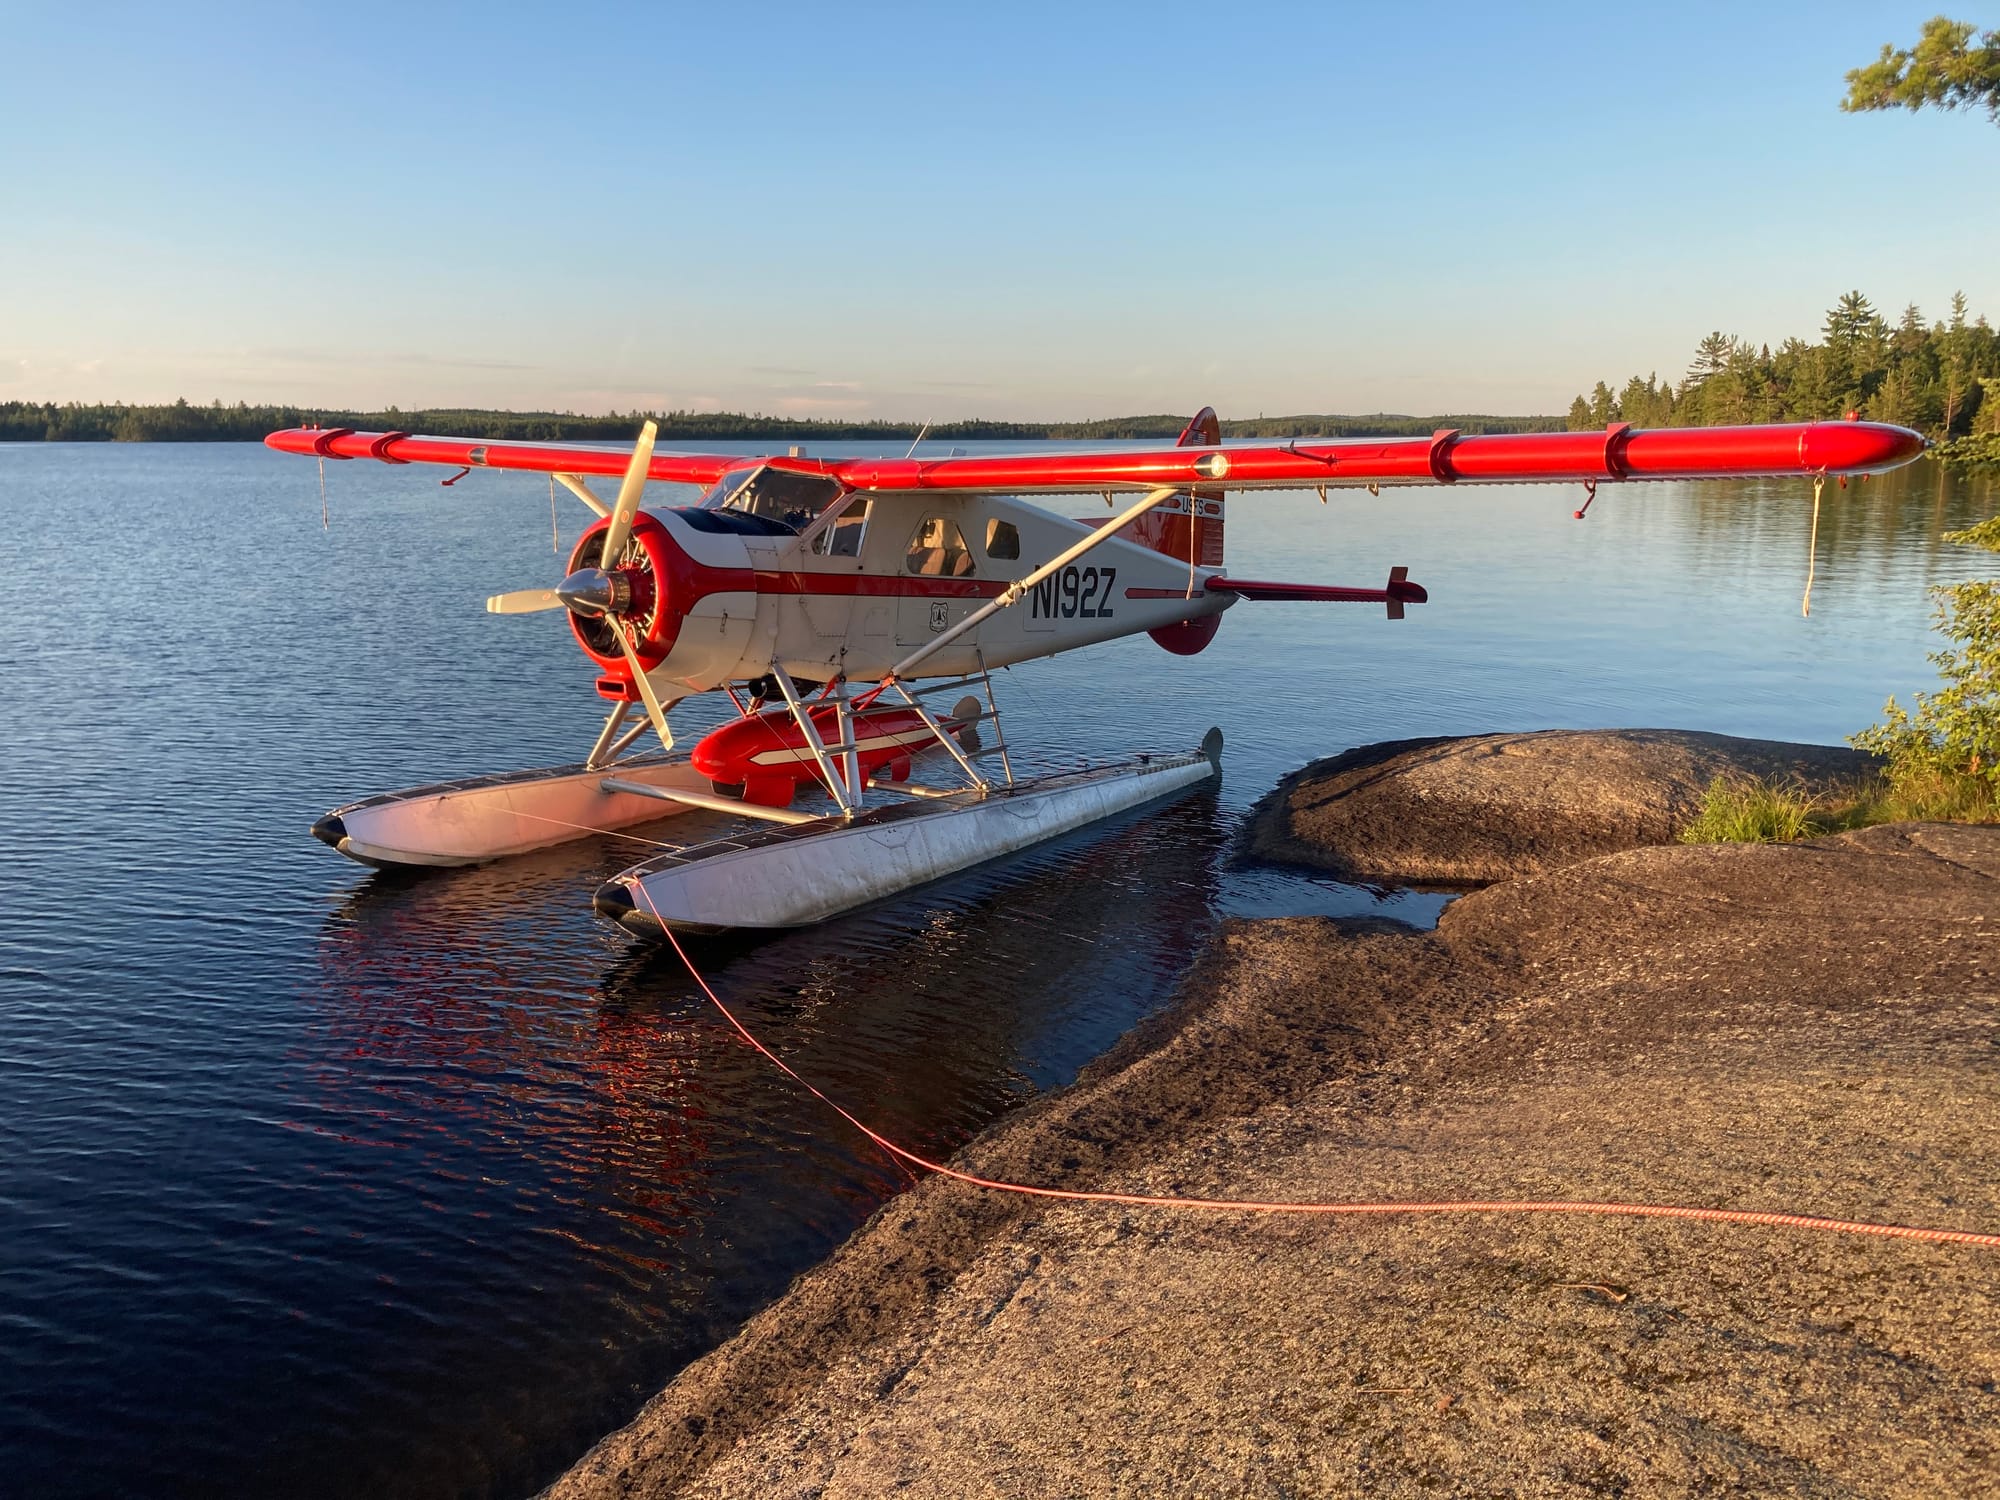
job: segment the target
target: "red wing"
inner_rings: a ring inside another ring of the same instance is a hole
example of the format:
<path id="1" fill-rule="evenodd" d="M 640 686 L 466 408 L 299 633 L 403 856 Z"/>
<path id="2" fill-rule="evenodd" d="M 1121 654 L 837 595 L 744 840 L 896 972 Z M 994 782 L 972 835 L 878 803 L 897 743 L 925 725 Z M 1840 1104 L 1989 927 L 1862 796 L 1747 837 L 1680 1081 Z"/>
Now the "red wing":
<path id="1" fill-rule="evenodd" d="M 1020 454 L 925 460 L 847 460 L 827 466 L 849 487 L 873 490 L 940 490 L 1060 493 L 1142 488 L 1282 489 L 1389 484 L 1602 481 L 1859 474 L 1891 469 L 1918 457 L 1927 446 L 1920 434 L 1887 424 L 1834 421 L 1770 426 L 1635 430 L 1620 424 L 1604 431 L 1478 435 L 1442 431 L 1429 438 L 1298 441 L 1283 444 L 1092 453 Z"/>
<path id="2" fill-rule="evenodd" d="M 276 431 L 265 438 L 266 445 L 280 451 L 338 459 L 374 458 L 389 463 L 427 463 L 451 466 L 590 475 L 623 476 L 633 450 L 515 442 L 490 442 L 467 438 L 414 436 L 407 433 L 371 433 L 345 429 L 306 429 Z M 740 455 L 656 453 L 649 468 L 650 479 L 708 485 L 730 469 L 758 462 Z M 808 462 L 802 465 L 816 471 L 822 466 Z M 788 465 L 801 465 L 800 460 L 787 460 Z"/>
<path id="3" fill-rule="evenodd" d="M 1919 433 L 1873 422 L 1828 421 L 1757 426 L 1636 430 L 1620 424 L 1603 431 L 1475 435 L 1444 431 L 1427 438 L 1342 440 L 1086 453 L 1028 453 L 930 459 L 848 459 L 770 458 L 778 468 L 829 475 L 851 490 L 1064 493 L 1162 488 L 1287 489 L 1395 484 L 1610 481 L 1863 474 L 1894 468 L 1919 456 L 1927 445 Z M 283 451 L 330 457 L 603 475 L 623 474 L 630 450 L 494 442 L 333 429 L 293 429 L 270 434 L 265 443 Z M 655 455 L 649 472 L 652 479 L 709 484 L 726 471 L 765 461 L 735 455 Z"/>

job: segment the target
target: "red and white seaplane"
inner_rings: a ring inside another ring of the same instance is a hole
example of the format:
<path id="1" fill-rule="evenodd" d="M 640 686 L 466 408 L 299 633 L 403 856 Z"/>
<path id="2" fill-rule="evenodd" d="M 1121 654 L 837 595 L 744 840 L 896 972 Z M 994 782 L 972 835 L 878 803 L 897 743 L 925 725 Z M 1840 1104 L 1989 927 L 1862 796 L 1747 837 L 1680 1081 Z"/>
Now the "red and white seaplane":
<path id="1" fill-rule="evenodd" d="M 676 850 L 621 872 L 596 892 L 597 910 L 640 934 L 802 926 L 1020 849 L 1197 783 L 1218 771 L 1222 736 L 1212 729 L 1201 747 L 1046 776 L 1015 776 L 992 687 L 993 669 L 1141 632 L 1180 655 L 1201 651 L 1238 600 L 1375 602 L 1394 620 L 1427 595 L 1400 567 L 1375 589 L 1236 579 L 1224 571 L 1224 494 L 1236 490 L 1520 482 L 1602 483 L 1696 478 L 1867 475 L 1918 457 L 1925 440 L 1904 428 L 1851 420 L 1751 427 L 1482 435 L 1224 446 L 1214 411 L 1204 408 L 1172 447 L 1137 451 L 888 459 L 655 453 L 652 422 L 631 450 L 300 428 L 271 434 L 270 447 L 311 457 L 548 472 L 595 513 L 557 586 L 494 595 L 486 607 L 499 615 L 562 609 L 611 709 L 583 761 L 368 797 L 326 815 L 312 831 L 350 857 L 374 865 L 458 865 L 493 859 L 698 808 L 737 815 L 752 831 Z M 684 697 L 726 692 L 738 717 L 676 749 L 669 713 Z M 1017 498 L 1027 494 L 1133 497 L 1103 522 L 1071 520 Z M 649 479 L 705 486 L 697 504 L 642 510 Z M 609 503 L 589 487 L 590 476 L 623 476 Z M 944 773 L 942 786 L 911 779 L 920 760 Z M 635 749 L 650 728 L 660 748 Z"/>

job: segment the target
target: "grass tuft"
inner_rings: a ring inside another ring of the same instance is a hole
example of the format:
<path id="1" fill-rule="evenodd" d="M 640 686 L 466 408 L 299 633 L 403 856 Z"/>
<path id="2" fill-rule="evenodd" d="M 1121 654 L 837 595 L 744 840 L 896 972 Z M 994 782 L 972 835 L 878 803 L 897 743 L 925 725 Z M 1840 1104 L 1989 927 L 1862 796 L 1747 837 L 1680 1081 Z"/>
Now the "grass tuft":
<path id="1" fill-rule="evenodd" d="M 1972 823 L 2000 823 L 2000 806 L 1993 781 L 1985 776 L 1956 774 L 1936 770 L 1901 774 L 1888 783 L 1874 785 L 1859 811 L 1865 814 L 1865 821 L 1851 826 L 1900 821 L 1930 821 Z"/>
<path id="2" fill-rule="evenodd" d="M 1797 780 L 1774 781 L 1757 778 L 1718 775 L 1707 785 L 1700 811 L 1680 834 L 1683 843 L 1754 842 L 1765 843 L 1786 842 L 1818 836 L 1830 830 L 1819 817 L 1821 801 Z"/>
<path id="3" fill-rule="evenodd" d="M 1680 833 L 1681 843 L 1789 842 L 1885 823 L 1911 821 L 1978 823 L 2000 822 L 2000 812 L 1992 782 L 1982 777 L 1934 773 L 1921 777 L 1904 777 L 1893 783 L 1877 777 L 1816 793 L 1799 780 L 1718 775 L 1708 784 L 1699 813 Z"/>

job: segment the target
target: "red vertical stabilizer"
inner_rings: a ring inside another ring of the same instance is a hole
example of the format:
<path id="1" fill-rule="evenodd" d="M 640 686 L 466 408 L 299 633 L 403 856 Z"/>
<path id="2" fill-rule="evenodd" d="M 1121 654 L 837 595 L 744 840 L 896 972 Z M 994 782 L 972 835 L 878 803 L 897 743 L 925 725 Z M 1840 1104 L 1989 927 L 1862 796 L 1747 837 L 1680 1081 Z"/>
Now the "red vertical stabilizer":
<path id="1" fill-rule="evenodd" d="M 1123 529 L 1120 536 L 1192 566 L 1215 568 L 1224 565 L 1224 491 L 1198 488 L 1172 497 Z M 1204 407 L 1187 425 L 1177 441 L 1176 447 L 1220 447 L 1221 441 L 1219 421 L 1212 407 Z"/>

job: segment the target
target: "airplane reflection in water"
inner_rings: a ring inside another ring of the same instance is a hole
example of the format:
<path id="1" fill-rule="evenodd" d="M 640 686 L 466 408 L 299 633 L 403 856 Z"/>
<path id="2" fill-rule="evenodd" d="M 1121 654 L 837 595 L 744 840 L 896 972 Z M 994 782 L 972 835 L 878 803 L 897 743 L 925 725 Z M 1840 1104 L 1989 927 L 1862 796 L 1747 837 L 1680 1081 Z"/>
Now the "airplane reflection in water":
<path id="1" fill-rule="evenodd" d="M 482 1216 L 481 1241 L 501 1230 L 489 1218 L 502 1201 L 596 1256 L 659 1273 L 664 1240 L 721 1232 L 760 1264 L 731 1266 L 729 1248 L 709 1246 L 718 1278 L 783 1263 L 788 1224 L 821 1235 L 843 1233 L 908 1178 L 736 1040 L 669 950 L 625 946 L 569 898 L 579 880 L 630 862 L 630 843 L 595 839 L 482 867 L 370 877 L 324 923 L 309 1048 L 297 1054 L 299 1117 L 313 1127 L 416 1150 L 425 1168 L 407 1183 L 445 1212 Z M 1216 877 L 1230 836 L 1212 784 L 1182 799 L 828 924 L 766 939 L 708 941 L 694 957 L 746 1022 L 829 1092 L 914 1149 L 948 1152 L 1014 1102 L 1067 1078 L 1169 994 L 1212 930 Z"/>

